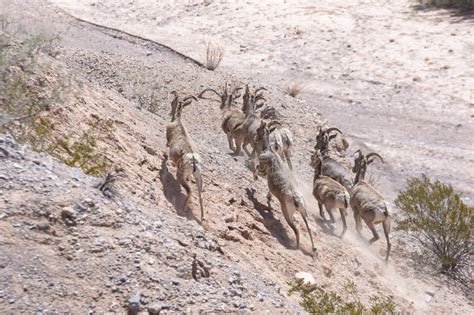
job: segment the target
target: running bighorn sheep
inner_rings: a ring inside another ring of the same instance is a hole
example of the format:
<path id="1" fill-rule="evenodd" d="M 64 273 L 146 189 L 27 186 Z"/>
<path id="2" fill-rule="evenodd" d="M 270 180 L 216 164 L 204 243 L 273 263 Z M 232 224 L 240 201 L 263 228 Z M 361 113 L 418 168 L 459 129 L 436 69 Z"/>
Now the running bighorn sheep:
<path id="1" fill-rule="evenodd" d="M 177 165 L 177 180 L 184 188 L 187 194 L 185 202 L 183 206 L 183 212 L 187 207 L 192 194 L 190 186 L 188 182 L 192 174 L 195 179 L 197 184 L 201 215 L 201 222 L 204 216 L 202 197 L 202 163 L 196 147 L 189 135 L 181 119 L 182 109 L 190 104 L 194 100 L 198 100 L 193 96 L 179 97 L 178 93 L 173 91 L 174 98 L 171 103 L 171 121 L 166 128 L 166 146 L 170 148 L 169 155 L 175 167 Z"/>
<path id="2" fill-rule="evenodd" d="M 339 209 L 343 225 L 343 229 L 341 237 L 345 234 L 347 227 L 346 221 L 347 211 L 349 204 L 350 197 L 348 192 L 345 187 L 330 177 L 322 175 L 322 167 L 325 163 L 320 152 L 318 151 L 312 156 L 310 165 L 315 169 L 313 183 L 313 195 L 318 202 L 321 217 L 324 218 L 323 209 L 323 204 L 329 214 L 332 223 L 336 222 L 332 213 L 332 209 L 337 208 Z"/>
<path id="3" fill-rule="evenodd" d="M 241 96 L 236 93 L 242 88 L 236 87 L 229 93 L 227 84 L 225 84 L 224 91 L 220 94 L 215 90 L 211 88 L 206 88 L 199 94 L 199 98 L 202 98 L 205 92 L 212 92 L 216 94 L 220 99 L 221 104 L 220 108 L 222 112 L 222 120 L 221 127 L 224 132 L 227 136 L 229 147 L 235 154 L 240 154 L 241 149 L 244 138 L 241 132 L 237 132 L 238 128 L 241 126 L 245 119 L 245 115 L 242 110 L 233 107 L 234 100 Z"/>
<path id="4" fill-rule="evenodd" d="M 328 156 L 329 148 L 329 141 L 337 135 L 330 135 L 330 131 L 336 131 L 342 133 L 338 128 L 333 127 L 326 129 L 324 132 L 321 128 L 316 138 L 315 150 L 320 151 L 323 157 L 322 171 L 322 175 L 327 176 L 335 180 L 344 186 L 346 190 L 350 192 L 352 188 L 353 177 L 350 171 L 338 162 L 332 158 Z"/>
<path id="5" fill-rule="evenodd" d="M 243 108 L 245 115 L 245 119 L 241 126 L 239 127 L 237 132 L 240 132 L 240 135 L 244 137 L 243 146 L 242 146 L 244 150 L 249 157 L 255 157 L 255 138 L 257 130 L 260 125 L 261 119 L 255 114 L 255 110 L 263 106 L 263 103 L 258 103 L 259 100 L 265 100 L 263 96 L 261 90 L 267 90 L 263 87 L 256 89 L 254 93 L 250 93 L 250 91 L 247 84 L 243 98 Z M 251 154 L 247 147 L 250 144 L 253 150 Z"/>
<path id="6" fill-rule="evenodd" d="M 269 130 L 266 129 L 263 142 L 263 151 L 259 158 L 258 173 L 262 176 L 266 176 L 269 190 L 267 197 L 269 209 L 271 209 L 270 205 L 271 195 L 276 196 L 280 203 L 283 214 L 287 222 L 296 235 L 296 242 L 297 248 L 299 248 L 300 236 L 294 220 L 294 216 L 297 211 L 301 213 L 310 237 L 313 252 L 315 251 L 312 233 L 307 220 L 308 216 L 306 204 L 303 196 L 297 187 L 296 179 L 294 175 L 278 154 L 274 152 L 269 142 Z"/>
<path id="7" fill-rule="evenodd" d="M 270 144 L 273 150 L 279 154 L 282 159 L 286 161 L 290 169 L 292 169 L 291 157 L 293 144 L 293 137 L 291 131 L 287 128 L 283 126 L 280 122 L 274 121 L 268 122 L 264 120 L 261 120 L 261 124 L 257 130 L 256 135 L 254 140 L 255 148 L 258 157 L 262 151 L 261 149 L 264 130 L 268 128 L 269 134 L 269 138 Z"/>
<path id="8" fill-rule="evenodd" d="M 341 131 L 337 128 L 333 127 L 327 128 L 329 129 L 323 129 L 321 126 L 319 132 L 317 136 L 317 140 L 324 140 L 320 143 L 323 144 L 323 142 L 326 146 L 325 148 L 321 148 L 321 152 L 325 149 L 329 149 L 329 141 L 333 140 L 335 149 L 339 152 L 343 152 L 344 151 L 348 148 L 349 144 L 348 142 Z M 335 134 L 331 134 L 332 130 L 337 132 Z"/>
<path id="9" fill-rule="evenodd" d="M 361 235 L 361 220 L 362 218 L 373 234 L 373 238 L 369 240 L 369 244 L 371 244 L 379 239 L 379 236 L 374 226 L 376 224 L 382 224 L 387 244 L 387 250 L 385 260 L 388 260 L 390 254 L 391 246 L 389 236 L 391 225 L 391 217 L 388 211 L 387 206 L 383 197 L 379 192 L 368 183 L 364 181 L 367 165 L 373 162 L 375 159 L 370 157 L 377 157 L 383 162 L 382 157 L 378 154 L 373 152 L 364 156 L 360 150 L 357 151 L 358 155 L 355 159 L 355 164 L 352 171 L 356 173 L 356 176 L 354 182 L 354 186 L 352 190 L 350 204 L 353 210 L 358 234 Z"/>

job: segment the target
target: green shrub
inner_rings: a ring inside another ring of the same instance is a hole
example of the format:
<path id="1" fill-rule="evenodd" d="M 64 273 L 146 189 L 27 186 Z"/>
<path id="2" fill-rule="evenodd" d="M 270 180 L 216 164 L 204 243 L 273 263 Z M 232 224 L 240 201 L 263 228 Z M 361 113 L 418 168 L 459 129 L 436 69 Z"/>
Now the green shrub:
<path id="1" fill-rule="evenodd" d="M 443 6 L 447 6 L 459 8 L 474 8 L 474 0 L 419 0 L 420 3 L 430 6 L 436 6 L 434 7 Z"/>
<path id="2" fill-rule="evenodd" d="M 37 116 L 42 112 L 49 109 L 51 105 L 59 101 L 61 92 L 64 86 L 58 83 L 52 83 L 44 74 L 47 68 L 47 64 L 39 58 L 40 49 L 44 43 L 45 36 L 41 35 L 29 37 L 21 41 L 17 40 L 6 33 L 0 32 L 0 129 L 15 130 L 14 135 L 18 137 L 27 134 L 34 125 L 38 121 Z"/>
<path id="3" fill-rule="evenodd" d="M 372 314 L 391 314 L 395 312 L 395 305 L 391 297 L 386 297 L 373 296 L 369 299 L 372 303 L 369 307 L 361 303 L 356 286 L 353 282 L 348 282 L 343 289 L 344 298 L 334 291 L 328 291 L 319 286 L 309 289 L 305 287 L 302 280 L 295 283 L 290 284 L 289 295 L 295 293 L 299 293 L 302 299 L 300 305 L 308 312 L 312 314 L 351 314 L 355 315 L 371 313 Z"/>
<path id="4" fill-rule="evenodd" d="M 419 242 L 426 253 L 425 257 L 432 257 L 441 268 L 443 272 L 455 275 L 470 263 L 473 249 L 472 243 L 473 207 L 465 204 L 461 199 L 461 194 L 454 192 L 452 187 L 437 181 L 432 182 L 425 174 L 418 178 L 413 178 L 408 181 L 406 189 L 400 192 L 395 201 L 396 206 L 402 210 L 403 218 L 399 220 L 397 229 L 405 232 Z"/>
<path id="5" fill-rule="evenodd" d="M 49 113 L 50 109 L 61 100 L 61 95 L 69 82 L 62 77 L 62 83 L 55 82 L 54 78 L 45 76 L 52 68 L 40 56 L 41 52 L 53 57 L 57 55 L 56 43 L 57 37 L 51 38 L 44 35 L 29 36 L 21 41 L 3 32 L 0 32 L 0 132 L 5 128 L 20 141 L 28 143 L 34 151 L 45 151 L 59 159 L 69 166 L 80 167 L 86 174 L 97 175 L 104 173 L 108 166 L 105 156 L 98 151 L 97 142 L 102 139 L 101 134 L 108 133 L 114 126 L 114 122 L 110 120 L 105 120 L 96 115 L 92 116 L 92 120 L 87 124 L 91 127 L 75 136 L 62 136 L 58 138 L 54 136 L 53 131 L 56 123 Z M 0 26 L 3 30 L 8 24 L 4 18 L 0 18 Z"/>
<path id="6" fill-rule="evenodd" d="M 83 132 L 79 139 L 72 142 L 66 138 L 58 140 L 49 150 L 52 154 L 60 159 L 64 163 L 69 166 L 81 168 L 86 174 L 95 175 L 99 175 L 104 173 L 108 166 L 107 160 L 105 159 L 104 155 L 97 151 L 97 146 L 98 136 L 94 134 L 90 131 Z"/>

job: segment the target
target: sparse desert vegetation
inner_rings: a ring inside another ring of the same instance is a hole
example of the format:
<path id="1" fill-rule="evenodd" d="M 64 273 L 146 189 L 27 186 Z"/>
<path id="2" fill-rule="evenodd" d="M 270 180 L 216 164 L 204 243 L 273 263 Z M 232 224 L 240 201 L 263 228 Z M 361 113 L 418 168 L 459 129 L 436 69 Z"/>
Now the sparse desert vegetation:
<path id="1" fill-rule="evenodd" d="M 370 314 L 378 315 L 381 314 L 393 314 L 397 313 L 396 306 L 391 296 L 370 296 L 370 304 L 365 305 L 361 302 L 357 288 L 354 282 L 347 282 L 341 293 L 328 290 L 320 286 L 309 288 L 305 286 L 304 281 L 300 280 L 290 285 L 289 294 L 299 293 L 301 300 L 301 304 L 305 310 L 311 314 L 355 314 L 353 315 Z"/>
<path id="2" fill-rule="evenodd" d="M 428 262 L 428 257 L 430 257 L 435 266 L 454 277 L 465 281 L 469 279 L 469 270 L 472 266 L 473 245 L 472 241 L 474 221 L 474 207 L 464 204 L 460 194 L 455 192 L 452 186 L 443 183 L 437 180 L 433 181 L 426 174 L 420 177 L 411 179 L 407 182 L 407 186 L 398 196 L 394 203 L 402 210 L 402 217 L 398 222 L 397 229 L 405 232 L 421 245 L 421 255 L 424 262 Z"/>
<path id="3" fill-rule="evenodd" d="M 303 87 L 302 83 L 296 82 L 291 82 L 287 84 L 286 90 L 287 94 L 293 97 L 295 97 L 299 95 L 303 89 Z"/>
<path id="4" fill-rule="evenodd" d="M 218 67 L 222 60 L 224 56 L 224 51 L 223 47 L 214 44 L 210 42 L 209 41 L 206 45 L 206 62 L 205 64 L 207 69 L 213 71 Z"/>

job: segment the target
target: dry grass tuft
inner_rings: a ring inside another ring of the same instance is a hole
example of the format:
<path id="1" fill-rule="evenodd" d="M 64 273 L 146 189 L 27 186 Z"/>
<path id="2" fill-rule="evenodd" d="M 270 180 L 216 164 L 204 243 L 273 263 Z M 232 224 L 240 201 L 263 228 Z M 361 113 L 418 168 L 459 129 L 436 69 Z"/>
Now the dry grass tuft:
<path id="1" fill-rule="evenodd" d="M 287 94 L 293 97 L 295 97 L 300 94 L 303 89 L 303 85 L 301 83 L 297 82 L 290 82 L 287 86 L 286 90 Z"/>
<path id="2" fill-rule="evenodd" d="M 215 46 L 209 42 L 207 43 L 206 56 L 206 67 L 207 69 L 212 71 L 216 69 L 219 65 L 223 58 L 224 54 L 224 49 L 220 46 Z"/>

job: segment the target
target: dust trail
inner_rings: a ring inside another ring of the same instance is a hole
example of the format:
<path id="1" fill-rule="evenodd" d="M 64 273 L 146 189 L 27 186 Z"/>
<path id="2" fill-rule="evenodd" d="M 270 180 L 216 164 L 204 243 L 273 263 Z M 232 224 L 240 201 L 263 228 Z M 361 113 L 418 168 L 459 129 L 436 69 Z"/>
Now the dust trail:
<path id="1" fill-rule="evenodd" d="M 339 212 L 334 212 L 336 222 L 334 225 L 334 235 L 325 235 L 326 233 L 321 233 L 321 228 L 324 223 L 315 224 L 320 228 L 314 230 L 318 232 L 318 241 L 327 246 L 337 246 L 338 242 L 342 242 L 346 254 L 354 257 L 359 267 L 363 269 L 367 275 L 368 283 L 373 282 L 372 278 L 377 278 L 376 282 L 385 284 L 381 287 L 391 288 L 391 292 L 383 292 L 384 295 L 389 295 L 400 296 L 407 300 L 411 306 L 418 310 L 424 311 L 429 309 L 426 297 L 425 292 L 429 285 L 425 282 L 419 279 L 408 278 L 397 271 L 398 264 L 394 256 L 386 264 L 384 260 L 386 248 L 386 241 L 382 238 L 370 247 L 366 241 L 371 237 L 370 231 L 363 225 L 362 231 L 364 239 L 360 239 L 356 232 L 352 209 L 348 209 L 348 214 L 347 219 L 348 229 L 342 239 L 338 237 L 342 229 L 342 224 L 339 216 Z M 304 196 L 310 217 L 312 217 L 313 225 L 320 220 L 319 213 L 318 204 L 312 193 L 312 188 L 308 183 L 299 182 L 300 189 Z M 373 289 L 364 287 L 356 276 L 351 276 L 359 288 L 365 291 L 373 291 Z M 353 270 L 337 270 L 336 274 L 340 272 L 344 275 Z M 376 228 L 381 229 L 380 224 Z M 392 240 L 394 235 L 391 234 Z M 328 262 L 322 261 L 323 264 Z"/>

